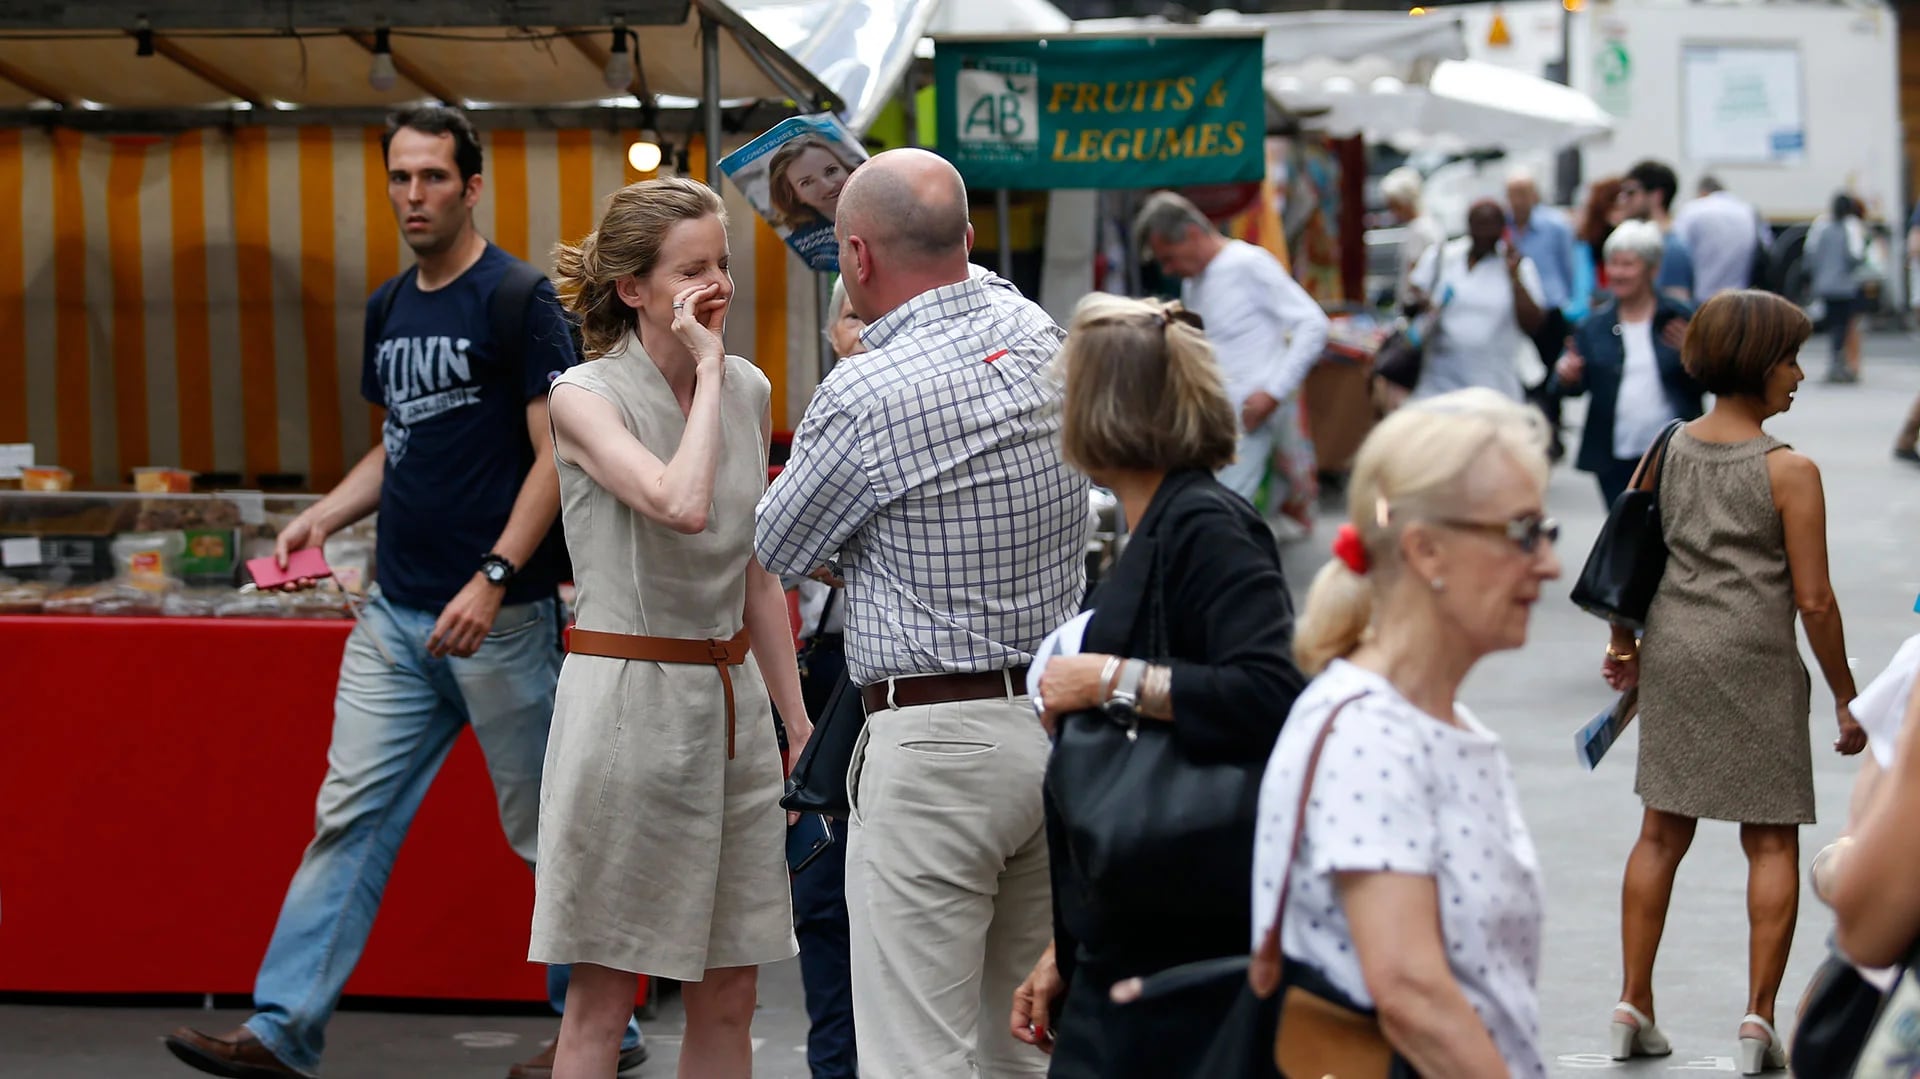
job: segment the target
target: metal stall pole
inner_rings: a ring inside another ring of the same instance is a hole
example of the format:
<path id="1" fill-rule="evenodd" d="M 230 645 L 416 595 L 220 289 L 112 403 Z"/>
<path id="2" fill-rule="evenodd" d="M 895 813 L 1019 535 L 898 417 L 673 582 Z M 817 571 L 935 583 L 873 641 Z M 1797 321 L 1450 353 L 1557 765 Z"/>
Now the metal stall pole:
<path id="1" fill-rule="evenodd" d="M 720 190 L 722 181 L 720 162 L 721 156 L 722 120 L 720 108 L 720 67 L 721 27 L 712 17 L 703 12 L 700 18 L 702 42 L 703 74 L 703 106 L 707 169 L 706 184 L 716 192 Z"/>
<path id="2" fill-rule="evenodd" d="M 1013 256 L 1011 246 L 1010 207 L 1010 190 L 1003 188 L 995 190 L 995 205 L 996 229 L 999 257 L 999 275 L 1011 281 L 1013 277 Z"/>
<path id="3" fill-rule="evenodd" d="M 819 331 L 815 335 L 818 363 L 818 381 L 824 381 L 835 363 L 835 359 L 828 333 L 831 326 L 834 312 L 828 310 L 831 296 L 828 284 L 829 274 L 816 272 L 810 275 L 813 281 L 814 310 Z"/>

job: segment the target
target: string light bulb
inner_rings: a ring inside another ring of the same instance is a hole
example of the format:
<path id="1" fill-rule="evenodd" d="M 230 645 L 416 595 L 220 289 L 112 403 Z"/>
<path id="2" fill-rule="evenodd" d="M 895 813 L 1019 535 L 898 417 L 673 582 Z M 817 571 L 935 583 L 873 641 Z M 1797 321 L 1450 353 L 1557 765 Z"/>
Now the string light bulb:
<path id="1" fill-rule="evenodd" d="M 624 93 L 629 89 L 634 77 L 634 68 L 632 54 L 629 50 L 629 33 L 622 24 L 616 23 L 613 29 L 612 49 L 603 72 L 603 80 L 609 90 Z"/>
<path id="2" fill-rule="evenodd" d="M 391 51 L 389 31 L 386 27 L 376 28 L 373 54 L 368 79 L 371 86 L 375 91 L 386 92 L 394 89 L 398 81 L 398 74 Z"/>
<path id="3" fill-rule="evenodd" d="M 640 132 L 639 138 L 628 147 L 627 158 L 629 165 L 636 171 L 642 173 L 652 173 L 659 168 L 663 160 L 663 152 L 657 132 L 650 129 L 645 129 Z"/>

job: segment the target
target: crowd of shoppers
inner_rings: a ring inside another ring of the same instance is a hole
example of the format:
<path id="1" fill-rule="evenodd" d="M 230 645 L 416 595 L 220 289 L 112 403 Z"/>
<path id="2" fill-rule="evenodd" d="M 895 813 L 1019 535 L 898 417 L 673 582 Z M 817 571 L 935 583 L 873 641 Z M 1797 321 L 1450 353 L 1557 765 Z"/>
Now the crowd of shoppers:
<path id="1" fill-rule="evenodd" d="M 1601 676 L 1638 696 L 1641 828 L 1621 886 L 1622 988 L 1608 1027 L 1613 1057 L 1665 1054 L 1651 978 L 1677 870 L 1701 817 L 1738 822 L 1748 865 L 1749 974 L 1737 1063 L 1749 1075 L 1786 1064 L 1774 1010 L 1798 913 L 1798 828 L 1813 820 L 1809 680 L 1794 637 L 1799 621 L 1837 704 L 1837 753 L 1865 748 L 1828 559 L 1820 472 L 1763 426 L 1792 405 L 1811 321 L 1784 298 L 1743 288 L 1764 261 L 1765 225 L 1712 179 L 1675 220 L 1673 171 L 1653 161 L 1596 185 L 1577 229 L 1520 172 L 1447 243 L 1421 212 L 1418 175 L 1394 173 L 1382 187 L 1408 231 L 1396 289 L 1437 316 L 1418 388 L 1362 443 L 1347 489 L 1347 515 L 1297 624 L 1272 531 L 1253 506 L 1327 318 L 1270 253 L 1220 234 L 1194 204 L 1168 192 L 1147 199 L 1136 226 L 1153 259 L 1184 282 L 1181 303 L 1089 295 L 1064 331 L 1008 282 L 972 264 L 967 189 L 951 164 L 924 150 L 887 151 L 849 172 L 801 146 L 779 180 L 830 225 L 843 270 L 825 328 L 837 361 L 813 394 L 780 477 L 769 486 L 770 382 L 721 343 L 734 292 L 723 202 L 691 179 L 646 180 L 612 194 L 593 233 L 555 252 L 559 286 L 535 282 L 515 341 L 490 339 L 492 293 L 535 275 L 475 232 L 480 143 L 455 109 L 400 113 L 384 139 L 395 214 L 419 264 L 369 301 L 365 393 L 389 410 L 382 445 L 279 537 L 281 558 L 379 508 L 379 594 L 347 644 L 317 827 L 263 962 L 252 1019 L 227 1035 L 178 1030 L 167 1048 L 210 1074 L 309 1076 L 411 816 L 462 725 L 482 739 L 510 843 L 536 872 L 528 957 L 549 966 L 560 1037 L 515 1079 L 608 1079 L 646 1058 L 632 1009 L 639 974 L 681 982 L 687 1017 L 679 1074 L 709 1079 L 751 1075 L 758 966 L 801 954 L 815 1077 L 1184 1076 L 1226 1024 L 1240 987 L 1140 998 L 1139 978 L 1273 946 L 1373 1015 L 1390 1049 L 1420 1075 L 1545 1075 L 1537 993 L 1544 902 L 1539 868 L 1502 743 L 1459 699 L 1480 660 L 1525 645 L 1532 612 L 1562 570 L 1545 492 L 1557 422 L 1527 403 L 1517 360 L 1531 346 L 1552 371 L 1533 401 L 1590 395 L 1578 461 L 1609 503 L 1657 480 L 1669 560 L 1643 631 L 1613 625 Z M 1910 866 L 1920 744 L 1907 737 L 1816 878 L 1852 960 L 1895 963 L 1920 931 Z M 781 785 L 844 671 L 867 717 L 848 773 L 845 836 L 798 875 L 785 874 Z M 438 410 L 414 405 L 381 356 L 389 340 L 465 335 L 475 392 Z M 1084 596 L 1089 480 L 1119 499 L 1129 540 L 1098 589 Z M 1860 268 L 1841 202 L 1809 243 L 1817 284 Z M 561 660 L 559 516 L 578 591 Z M 784 591 L 801 592 L 798 652 Z"/>

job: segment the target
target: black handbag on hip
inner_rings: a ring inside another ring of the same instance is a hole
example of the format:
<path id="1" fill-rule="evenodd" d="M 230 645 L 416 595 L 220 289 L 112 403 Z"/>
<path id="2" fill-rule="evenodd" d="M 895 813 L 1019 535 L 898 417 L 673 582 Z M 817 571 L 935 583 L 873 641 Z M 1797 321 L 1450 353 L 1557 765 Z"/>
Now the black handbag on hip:
<path id="1" fill-rule="evenodd" d="M 854 750 L 867 719 L 859 688 L 851 683 L 844 666 L 819 715 L 814 717 L 814 732 L 789 774 L 780 806 L 791 811 L 813 813 L 844 820 L 850 816 L 847 782 Z M 824 632 L 830 610 L 838 596 L 831 594 L 822 610 L 815 636 Z"/>
<path id="2" fill-rule="evenodd" d="M 1439 316 L 1446 303 L 1438 293 L 1444 267 L 1445 243 L 1436 246 L 1434 268 L 1428 293 L 1426 310 L 1406 320 L 1386 338 L 1376 351 L 1373 359 L 1372 372 L 1375 376 L 1410 392 L 1417 387 L 1424 368 L 1425 353 L 1438 331 Z"/>
<path id="3" fill-rule="evenodd" d="M 1665 571 L 1668 555 L 1659 506 L 1660 481 L 1667 447 L 1682 422 L 1676 419 L 1665 429 L 1641 461 L 1631 485 L 1617 498 L 1588 556 L 1570 596 L 1577 606 L 1603 619 L 1644 631 L 1649 608 Z"/>

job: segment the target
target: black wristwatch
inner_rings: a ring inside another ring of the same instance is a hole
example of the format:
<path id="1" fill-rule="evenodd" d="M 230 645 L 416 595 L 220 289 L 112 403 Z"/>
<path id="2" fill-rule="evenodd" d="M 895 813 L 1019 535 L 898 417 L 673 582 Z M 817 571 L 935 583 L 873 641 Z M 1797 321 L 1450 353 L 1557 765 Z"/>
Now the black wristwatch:
<path id="1" fill-rule="evenodd" d="M 513 564 L 504 557 L 496 553 L 490 552 L 483 556 L 481 564 L 481 573 L 489 583 L 504 586 L 517 572 Z"/>

